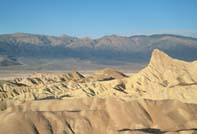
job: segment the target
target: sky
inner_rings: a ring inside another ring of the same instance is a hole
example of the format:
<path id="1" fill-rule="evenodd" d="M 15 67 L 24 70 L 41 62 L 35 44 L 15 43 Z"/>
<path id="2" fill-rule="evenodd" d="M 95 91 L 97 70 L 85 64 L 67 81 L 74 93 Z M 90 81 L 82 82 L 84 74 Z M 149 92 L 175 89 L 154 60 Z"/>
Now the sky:
<path id="1" fill-rule="evenodd" d="M 188 36 L 197 37 L 197 0 L 0 0 L 0 34 L 20 32 L 38 34 L 57 35 L 57 36 L 65 34 L 72 36 L 97 38 L 102 36 L 115 34 L 125 36 L 159 34 L 176 34 Z"/>

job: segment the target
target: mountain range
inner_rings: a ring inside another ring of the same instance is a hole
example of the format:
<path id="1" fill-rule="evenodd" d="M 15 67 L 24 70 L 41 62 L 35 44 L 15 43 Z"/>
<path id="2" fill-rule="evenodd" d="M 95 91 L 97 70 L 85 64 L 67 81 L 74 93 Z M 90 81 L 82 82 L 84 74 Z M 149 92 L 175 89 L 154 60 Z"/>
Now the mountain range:
<path id="1" fill-rule="evenodd" d="M 72 37 L 67 35 L 57 36 L 39 35 L 35 34 L 21 33 L 16 33 L 12 34 L 0 34 L 0 56 L 6 57 L 10 60 L 16 62 L 17 59 L 23 58 L 28 59 L 28 58 L 43 59 L 57 59 L 70 58 L 84 60 L 88 60 L 96 62 L 102 64 L 110 64 L 114 61 L 125 63 L 147 63 L 153 49 L 157 48 L 165 52 L 175 58 L 191 61 L 197 59 L 197 39 L 195 38 L 176 35 L 166 34 L 157 34 L 148 36 L 144 35 L 139 35 L 127 37 L 114 35 L 105 36 L 97 39 Z"/>

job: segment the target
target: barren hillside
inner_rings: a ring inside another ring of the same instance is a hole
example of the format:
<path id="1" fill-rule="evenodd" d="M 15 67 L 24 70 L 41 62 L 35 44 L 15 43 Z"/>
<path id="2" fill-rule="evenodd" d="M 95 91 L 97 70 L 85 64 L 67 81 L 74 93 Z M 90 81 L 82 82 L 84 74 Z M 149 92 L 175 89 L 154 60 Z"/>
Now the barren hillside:
<path id="1" fill-rule="evenodd" d="M 143 69 L 135 75 L 129 77 L 119 71 L 109 68 L 97 71 L 86 76 L 84 76 L 78 72 L 74 71 L 63 74 L 35 73 L 27 77 L 8 80 L 0 81 L 0 106 L 1 110 L 0 115 L 0 133 L 13 134 L 67 134 L 134 134 L 141 134 L 145 133 L 154 134 L 194 134 L 197 130 L 197 78 L 197 61 L 187 62 L 172 58 L 156 48 L 153 52 L 148 66 Z"/>

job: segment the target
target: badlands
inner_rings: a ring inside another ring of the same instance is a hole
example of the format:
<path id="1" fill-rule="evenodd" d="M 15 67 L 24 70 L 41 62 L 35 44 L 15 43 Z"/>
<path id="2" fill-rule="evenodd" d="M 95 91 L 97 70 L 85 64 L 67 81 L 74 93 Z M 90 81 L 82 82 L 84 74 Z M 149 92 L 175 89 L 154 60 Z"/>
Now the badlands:
<path id="1" fill-rule="evenodd" d="M 197 134 L 197 61 L 187 62 L 172 58 L 160 50 L 156 49 L 152 52 L 152 56 L 148 65 L 138 73 L 132 76 L 128 76 L 114 69 L 107 68 L 85 76 L 76 71 L 64 74 L 34 73 L 28 77 L 20 78 L 16 78 L 13 80 L 0 80 L 0 134 Z"/>

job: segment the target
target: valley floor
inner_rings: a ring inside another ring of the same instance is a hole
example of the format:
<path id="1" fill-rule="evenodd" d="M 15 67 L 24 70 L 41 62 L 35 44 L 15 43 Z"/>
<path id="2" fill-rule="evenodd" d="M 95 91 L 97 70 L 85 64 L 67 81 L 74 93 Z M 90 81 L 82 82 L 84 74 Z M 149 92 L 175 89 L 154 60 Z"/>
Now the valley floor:
<path id="1" fill-rule="evenodd" d="M 25 77 L 27 77 L 33 74 L 34 73 L 43 73 L 58 74 L 65 74 L 70 72 L 71 71 L 73 70 L 7 70 L 3 69 L 2 71 L 0 68 L 0 80 L 12 80 L 16 78 Z M 121 70 L 122 73 L 123 71 L 126 75 L 131 76 L 139 71 L 141 69 L 136 69 L 138 70 Z M 79 72 L 85 76 L 92 73 L 96 72 L 98 70 L 79 70 Z"/>

